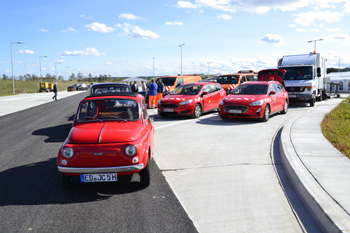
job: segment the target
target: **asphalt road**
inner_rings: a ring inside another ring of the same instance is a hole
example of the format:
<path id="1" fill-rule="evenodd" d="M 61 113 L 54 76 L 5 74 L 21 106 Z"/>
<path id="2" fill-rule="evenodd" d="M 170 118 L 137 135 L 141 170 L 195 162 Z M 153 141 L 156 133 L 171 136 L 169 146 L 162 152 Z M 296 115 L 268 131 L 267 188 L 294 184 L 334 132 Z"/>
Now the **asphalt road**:
<path id="1" fill-rule="evenodd" d="M 153 160 L 151 168 L 151 185 L 145 189 L 139 188 L 135 175 L 131 183 L 123 184 L 79 184 L 72 190 L 66 191 L 61 188 L 61 178 L 56 166 L 56 156 L 70 129 L 77 105 L 86 93 L 55 101 L 15 113 L 0 117 L 0 232 L 177 232 L 197 232 L 192 222 L 171 189 L 162 173 Z"/>

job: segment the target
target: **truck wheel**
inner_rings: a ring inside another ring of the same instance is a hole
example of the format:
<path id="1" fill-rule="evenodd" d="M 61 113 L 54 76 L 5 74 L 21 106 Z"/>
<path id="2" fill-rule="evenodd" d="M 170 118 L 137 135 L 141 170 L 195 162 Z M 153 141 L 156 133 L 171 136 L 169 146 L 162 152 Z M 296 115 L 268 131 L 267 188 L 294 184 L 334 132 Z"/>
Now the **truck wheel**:
<path id="1" fill-rule="evenodd" d="M 260 119 L 264 122 L 267 122 L 269 120 L 270 114 L 270 109 L 269 105 L 266 105 L 265 108 L 263 117 Z"/>
<path id="2" fill-rule="evenodd" d="M 314 96 L 310 101 L 309 104 L 310 102 L 310 107 L 314 107 L 316 100 Z"/>
<path id="3" fill-rule="evenodd" d="M 193 111 L 193 118 L 199 118 L 200 117 L 202 113 L 202 109 L 200 105 L 201 104 L 196 104 Z"/>

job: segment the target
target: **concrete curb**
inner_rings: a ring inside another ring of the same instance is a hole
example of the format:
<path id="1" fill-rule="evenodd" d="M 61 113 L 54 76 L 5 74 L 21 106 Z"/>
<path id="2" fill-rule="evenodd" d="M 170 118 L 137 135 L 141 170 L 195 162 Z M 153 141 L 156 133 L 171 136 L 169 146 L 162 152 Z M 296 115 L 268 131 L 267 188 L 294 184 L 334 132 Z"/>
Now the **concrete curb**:
<path id="1" fill-rule="evenodd" d="M 344 210 L 326 191 L 318 182 L 316 178 L 310 172 L 300 158 L 291 141 L 291 130 L 294 124 L 299 118 L 292 119 L 286 123 L 282 130 L 280 144 L 281 159 L 288 176 L 303 202 L 310 212 L 316 221 L 325 232 L 350 232 L 350 216 Z"/>

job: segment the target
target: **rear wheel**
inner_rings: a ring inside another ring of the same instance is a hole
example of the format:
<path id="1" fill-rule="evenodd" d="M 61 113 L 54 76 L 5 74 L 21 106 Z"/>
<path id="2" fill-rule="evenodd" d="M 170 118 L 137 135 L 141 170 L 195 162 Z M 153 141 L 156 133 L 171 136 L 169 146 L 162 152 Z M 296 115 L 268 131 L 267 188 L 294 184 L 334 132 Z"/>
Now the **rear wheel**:
<path id="1" fill-rule="evenodd" d="M 200 105 L 201 104 L 196 104 L 193 111 L 193 117 L 195 118 L 199 118 L 200 117 L 202 113 L 202 109 Z"/>
<path id="2" fill-rule="evenodd" d="M 283 110 L 281 112 L 282 114 L 286 114 L 288 110 L 288 106 L 287 99 L 284 104 Z"/>
<path id="3" fill-rule="evenodd" d="M 270 114 L 270 109 L 269 105 L 266 105 L 264 110 L 264 114 L 262 118 L 260 119 L 264 122 L 267 122 L 269 120 Z"/>

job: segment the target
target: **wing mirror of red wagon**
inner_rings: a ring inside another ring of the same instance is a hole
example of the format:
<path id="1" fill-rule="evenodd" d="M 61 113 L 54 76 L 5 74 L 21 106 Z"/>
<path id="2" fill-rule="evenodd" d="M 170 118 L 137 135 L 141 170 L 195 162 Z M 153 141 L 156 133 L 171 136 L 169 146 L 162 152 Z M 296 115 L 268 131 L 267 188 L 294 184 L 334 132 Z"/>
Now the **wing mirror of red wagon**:
<path id="1" fill-rule="evenodd" d="M 271 96 L 271 95 L 275 95 L 277 93 L 274 91 L 272 91 L 268 94 Z"/>
<path id="2" fill-rule="evenodd" d="M 207 93 L 209 92 L 206 91 L 202 92 L 202 96 L 209 94 Z"/>

